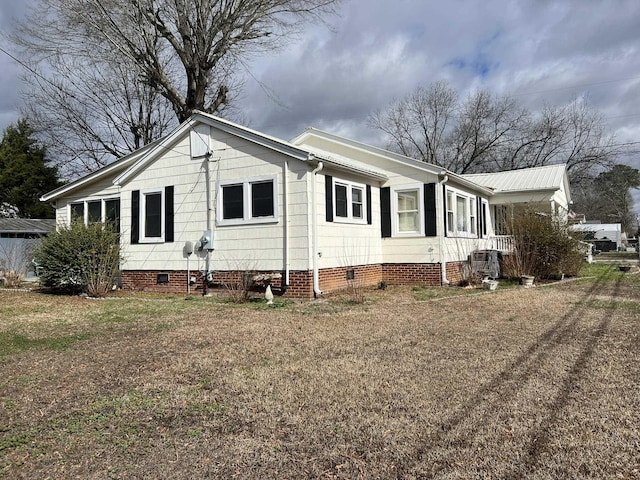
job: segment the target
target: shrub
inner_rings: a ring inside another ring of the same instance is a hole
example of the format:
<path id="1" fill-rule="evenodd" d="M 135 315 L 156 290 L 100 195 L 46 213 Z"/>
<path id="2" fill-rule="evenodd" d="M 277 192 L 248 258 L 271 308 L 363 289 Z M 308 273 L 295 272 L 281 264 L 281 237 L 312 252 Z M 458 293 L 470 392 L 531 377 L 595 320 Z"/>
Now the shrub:
<path id="1" fill-rule="evenodd" d="M 75 222 L 70 226 L 63 226 L 46 237 L 37 249 L 35 255 L 35 260 L 41 268 L 40 280 L 44 286 L 71 293 L 84 293 L 94 297 L 102 297 L 107 295 L 116 283 L 119 273 L 119 265 L 122 259 L 119 244 L 119 235 L 111 226 L 100 224 L 94 224 L 86 226 L 79 222 Z"/>
<path id="2" fill-rule="evenodd" d="M 570 232 L 565 222 L 548 215 L 539 213 L 531 209 L 513 210 L 507 223 L 508 233 L 513 237 L 514 251 L 505 257 L 503 268 L 504 275 L 511 278 L 517 278 L 523 275 L 531 275 L 541 278 L 551 278 L 561 274 L 576 276 L 579 272 L 584 258 L 579 240 L 574 232 Z"/>

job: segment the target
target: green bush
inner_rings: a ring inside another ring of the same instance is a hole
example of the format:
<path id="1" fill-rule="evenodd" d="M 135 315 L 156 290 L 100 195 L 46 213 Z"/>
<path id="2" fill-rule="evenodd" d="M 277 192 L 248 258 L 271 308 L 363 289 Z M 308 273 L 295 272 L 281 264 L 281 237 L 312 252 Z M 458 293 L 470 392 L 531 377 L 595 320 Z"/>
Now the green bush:
<path id="1" fill-rule="evenodd" d="M 514 251 L 505 258 L 503 268 L 505 276 L 512 278 L 517 278 L 523 275 L 532 275 L 541 279 L 553 278 L 559 275 L 576 276 L 582 266 L 584 255 L 580 242 L 576 234 L 568 229 L 566 223 L 549 215 L 539 213 L 531 209 L 513 210 L 507 223 L 508 227 L 508 233 L 513 237 Z"/>
<path id="2" fill-rule="evenodd" d="M 111 226 L 100 224 L 94 224 L 86 226 L 79 222 L 75 222 L 70 226 L 63 226 L 43 239 L 35 254 L 35 260 L 41 269 L 40 280 L 44 286 L 70 293 L 84 293 L 94 297 L 102 297 L 107 295 L 116 283 L 119 273 L 119 266 L 122 259 L 119 244 L 119 235 Z"/>

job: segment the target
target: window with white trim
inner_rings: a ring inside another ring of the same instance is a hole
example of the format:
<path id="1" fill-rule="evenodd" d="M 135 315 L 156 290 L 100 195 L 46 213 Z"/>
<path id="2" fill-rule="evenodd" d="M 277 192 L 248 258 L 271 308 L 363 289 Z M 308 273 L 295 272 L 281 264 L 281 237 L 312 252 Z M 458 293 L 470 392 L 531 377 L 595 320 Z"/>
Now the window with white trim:
<path id="1" fill-rule="evenodd" d="M 339 222 L 344 222 L 363 223 L 366 221 L 365 217 L 366 207 L 366 194 L 365 196 L 366 185 L 335 179 L 333 186 L 334 192 L 334 221 Z"/>
<path id="2" fill-rule="evenodd" d="M 395 236 L 409 236 L 424 235 L 424 229 L 423 192 L 423 188 L 421 184 L 420 186 L 406 188 L 404 187 L 392 189 L 392 228 Z"/>
<path id="3" fill-rule="evenodd" d="M 476 196 L 471 195 L 454 189 L 447 188 L 446 193 L 447 231 L 448 234 L 458 236 L 466 236 L 473 237 L 477 236 L 477 215 Z"/>
<path id="4" fill-rule="evenodd" d="M 164 189 L 159 190 L 142 190 L 140 193 L 140 243 L 147 243 L 164 242 L 164 220 L 165 216 L 164 207 Z"/>
<path id="5" fill-rule="evenodd" d="M 222 225 L 227 225 L 247 223 L 267 223 L 277 221 L 277 198 L 276 177 L 261 177 L 241 180 L 220 182 L 218 190 L 217 211 L 217 224 Z"/>
<path id="6" fill-rule="evenodd" d="M 106 198 L 91 198 L 70 203 L 69 206 L 69 217 L 71 221 L 80 221 L 86 225 L 97 223 L 109 223 L 113 225 L 117 231 L 120 231 L 120 197 L 108 197 Z"/>

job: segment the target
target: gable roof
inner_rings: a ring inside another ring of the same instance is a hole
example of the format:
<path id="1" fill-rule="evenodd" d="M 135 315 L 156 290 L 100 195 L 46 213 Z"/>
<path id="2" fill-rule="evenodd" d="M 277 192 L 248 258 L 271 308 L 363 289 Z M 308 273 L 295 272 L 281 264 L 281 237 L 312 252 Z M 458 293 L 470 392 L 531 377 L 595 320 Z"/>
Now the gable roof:
<path id="1" fill-rule="evenodd" d="M 561 188 L 566 180 L 566 164 L 551 165 L 499 172 L 492 173 L 466 174 L 462 176 L 474 182 L 492 189 L 497 193 L 549 190 L 557 190 Z"/>
<path id="2" fill-rule="evenodd" d="M 204 112 L 194 112 L 192 116 L 166 136 L 135 151 L 98 170 L 48 193 L 42 196 L 40 200 L 45 201 L 54 200 L 76 189 L 90 184 L 100 179 L 114 175 L 113 185 L 122 185 L 132 178 L 172 146 L 180 138 L 198 123 L 203 123 L 220 130 L 296 159 L 316 165 L 321 160 L 337 169 L 351 172 L 382 181 L 387 179 L 385 172 L 369 165 L 342 157 L 326 154 L 322 152 L 314 152 L 309 149 L 251 129 Z"/>
<path id="3" fill-rule="evenodd" d="M 107 176 L 117 174 L 136 162 L 142 156 L 154 147 L 160 141 L 155 141 L 135 151 L 130 153 L 99 169 L 62 186 L 45 194 L 40 197 L 40 201 L 46 202 L 54 200 L 73 190 L 89 185 Z"/>
<path id="4" fill-rule="evenodd" d="M 336 158 L 312 152 L 308 149 L 246 127 L 207 113 L 197 111 L 186 121 L 175 130 L 164 138 L 147 154 L 114 179 L 114 184 L 119 185 L 127 181 L 165 150 L 182 135 L 198 123 L 203 123 L 230 134 L 304 162 L 316 163 L 322 161 L 332 164 L 336 168 L 350 171 L 381 180 L 386 179 L 386 174 L 382 171 L 374 168 L 360 162 L 349 161 L 342 158 Z"/>
<path id="5" fill-rule="evenodd" d="M 56 225 L 56 219 L 36 219 L 14 218 L 0 218 L 0 232 L 5 233 L 47 233 L 55 229 Z"/>
<path id="6" fill-rule="evenodd" d="M 300 134 L 291 140 L 291 143 L 302 146 L 313 151 L 329 155 L 329 153 L 319 148 L 310 147 L 304 144 L 305 140 L 314 136 L 326 139 L 336 143 L 341 143 L 347 146 L 384 159 L 388 161 L 405 165 L 420 171 L 429 173 L 440 176 L 447 176 L 459 184 L 479 191 L 489 196 L 493 194 L 492 190 L 484 185 L 472 181 L 468 179 L 463 175 L 457 174 L 437 165 L 418 160 L 378 147 L 366 144 L 344 137 L 317 129 L 312 127 L 308 127 Z M 331 156 L 339 156 L 332 153 Z"/>

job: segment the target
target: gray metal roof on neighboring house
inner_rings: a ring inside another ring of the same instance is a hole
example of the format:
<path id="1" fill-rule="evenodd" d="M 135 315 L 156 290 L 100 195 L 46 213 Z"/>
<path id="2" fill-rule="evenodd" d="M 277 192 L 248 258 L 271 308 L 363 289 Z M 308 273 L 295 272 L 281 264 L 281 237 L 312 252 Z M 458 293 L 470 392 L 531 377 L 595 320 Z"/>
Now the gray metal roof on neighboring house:
<path id="1" fill-rule="evenodd" d="M 547 190 L 560 188 L 563 182 L 566 171 L 566 164 L 550 165 L 502 172 L 474 174 L 466 174 L 462 176 L 467 179 L 484 186 L 493 189 L 497 192 L 503 192 L 533 190 Z"/>
<path id="2" fill-rule="evenodd" d="M 56 219 L 35 219 L 13 218 L 0 218 L 0 232 L 23 233 L 47 233 L 53 231 L 56 226 Z"/>

